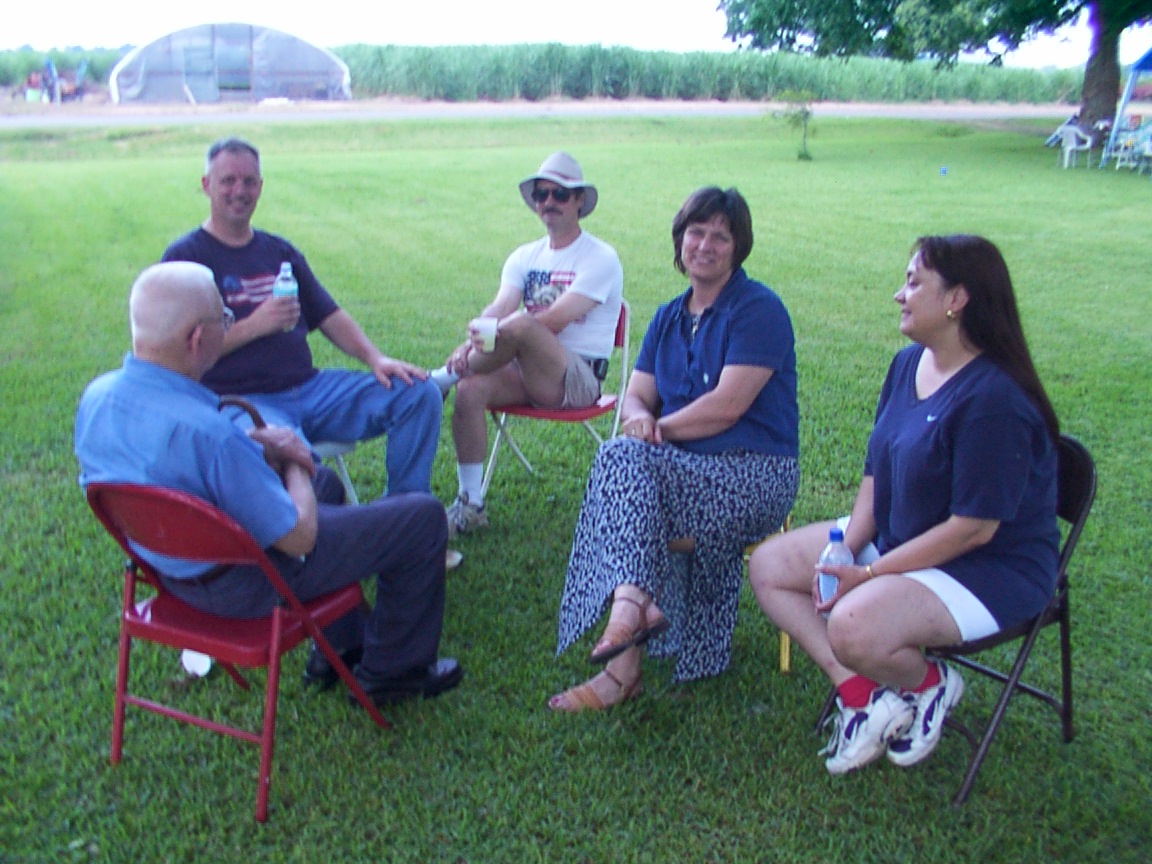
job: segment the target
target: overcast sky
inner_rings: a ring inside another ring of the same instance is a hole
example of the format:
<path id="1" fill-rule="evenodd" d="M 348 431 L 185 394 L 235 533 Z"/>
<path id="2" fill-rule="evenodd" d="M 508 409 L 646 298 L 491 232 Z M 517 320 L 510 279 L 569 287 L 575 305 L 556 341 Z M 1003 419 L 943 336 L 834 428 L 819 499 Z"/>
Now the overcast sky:
<path id="1" fill-rule="evenodd" d="M 723 38 L 727 19 L 716 8 L 716 0 L 587 0 L 564 4 L 542 0 L 435 0 L 427 4 L 404 0 L 387 0 L 359 9 L 277 0 L 193 0 L 185 5 L 161 0 L 60 0 L 42 3 L 11 0 L 0 17 L 0 50 L 30 46 L 38 50 L 69 47 L 106 48 L 145 44 L 167 33 L 203 23 L 236 21 L 272 27 L 328 48 L 355 43 L 431 45 L 545 43 L 622 45 L 644 50 L 693 51 L 731 51 L 733 43 Z M 1058 37 L 1045 39 L 1006 57 L 1007 65 L 1079 67 L 1088 59 L 1089 36 L 1082 26 Z M 1121 63 L 1129 65 L 1152 46 L 1152 28 L 1127 32 L 1121 42 Z"/>

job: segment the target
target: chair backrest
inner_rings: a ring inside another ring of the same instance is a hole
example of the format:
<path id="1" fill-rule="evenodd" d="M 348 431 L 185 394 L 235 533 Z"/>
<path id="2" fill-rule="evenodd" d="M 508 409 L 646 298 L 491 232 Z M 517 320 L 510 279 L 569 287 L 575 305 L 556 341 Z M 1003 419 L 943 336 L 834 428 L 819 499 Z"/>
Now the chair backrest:
<path id="1" fill-rule="evenodd" d="M 1058 449 L 1058 490 L 1057 515 L 1070 525 L 1062 547 L 1058 573 L 1061 588 L 1067 579 L 1067 568 L 1094 501 L 1096 490 L 1097 476 L 1094 461 L 1087 448 L 1074 437 L 1065 434 L 1060 437 Z"/>
<path id="2" fill-rule="evenodd" d="M 630 311 L 627 302 L 622 300 L 620 312 L 615 333 L 614 347 L 619 348 L 623 348 L 627 345 L 629 337 Z"/>
<path id="3" fill-rule="evenodd" d="M 624 396 L 628 381 L 631 361 L 630 352 L 630 308 L 626 301 L 622 301 L 615 334 L 614 347 L 620 350 L 620 371 L 617 398 L 611 431 L 611 436 L 615 437 L 619 429 Z"/>
<path id="4" fill-rule="evenodd" d="M 1077 149 L 1084 148 L 1091 144 L 1091 137 L 1080 130 L 1077 126 L 1072 125 L 1068 125 L 1061 128 L 1061 143 L 1062 149 Z"/>
<path id="5" fill-rule="evenodd" d="M 614 338 L 614 347 L 622 352 L 619 359 L 621 366 L 621 382 L 619 396 L 622 401 L 631 362 L 630 353 L 630 308 L 626 301 L 622 301 Z"/>
<path id="6" fill-rule="evenodd" d="M 92 483 L 87 486 L 87 499 L 96 516 L 129 556 L 139 564 L 144 563 L 130 546 L 129 541 L 159 554 L 185 559 L 225 564 L 253 564 L 262 566 L 268 561 L 263 551 L 247 531 L 227 514 L 202 499 L 187 493 L 162 487 L 136 484 Z"/>

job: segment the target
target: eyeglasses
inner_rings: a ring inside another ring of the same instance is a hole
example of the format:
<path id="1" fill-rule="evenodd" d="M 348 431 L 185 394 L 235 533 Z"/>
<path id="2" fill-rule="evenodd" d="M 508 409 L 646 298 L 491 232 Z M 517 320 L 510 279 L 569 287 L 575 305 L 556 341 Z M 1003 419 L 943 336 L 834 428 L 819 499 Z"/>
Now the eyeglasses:
<path id="1" fill-rule="evenodd" d="M 223 332 L 227 333 L 235 322 L 235 313 L 228 307 L 224 305 L 222 313 L 219 319 L 213 318 L 206 319 L 207 324 L 218 320 L 222 328 Z"/>
<path id="2" fill-rule="evenodd" d="M 576 191 L 562 187 L 544 188 L 537 187 L 532 191 L 531 196 L 532 200 L 539 204 L 545 203 L 551 195 L 556 202 L 562 204 L 567 203 Z"/>

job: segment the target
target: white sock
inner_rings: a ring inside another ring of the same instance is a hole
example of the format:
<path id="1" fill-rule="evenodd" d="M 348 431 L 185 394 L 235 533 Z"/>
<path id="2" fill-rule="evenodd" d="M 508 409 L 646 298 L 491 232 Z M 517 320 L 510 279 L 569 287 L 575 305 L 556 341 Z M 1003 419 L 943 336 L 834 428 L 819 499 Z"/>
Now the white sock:
<path id="1" fill-rule="evenodd" d="M 458 381 L 460 376 L 456 373 L 451 371 L 446 366 L 442 366 L 434 370 L 429 370 L 429 376 L 437 385 L 442 391 L 446 391 L 452 387 Z"/>
<path id="2" fill-rule="evenodd" d="M 460 463 L 457 467 L 459 490 L 460 496 L 467 495 L 468 503 L 483 507 L 482 487 L 483 483 L 483 462 L 478 463 Z"/>

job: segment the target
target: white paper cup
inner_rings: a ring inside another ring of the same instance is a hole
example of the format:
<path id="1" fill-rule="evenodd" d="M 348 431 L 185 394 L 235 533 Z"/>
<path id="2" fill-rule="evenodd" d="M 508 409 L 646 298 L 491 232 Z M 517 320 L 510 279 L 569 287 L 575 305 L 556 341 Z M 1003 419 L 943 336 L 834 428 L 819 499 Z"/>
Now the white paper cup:
<path id="1" fill-rule="evenodd" d="M 495 317 L 480 317 L 472 320 L 469 326 L 481 340 L 481 346 L 480 350 L 484 353 L 490 353 L 495 349 L 497 330 L 499 319 Z"/>

